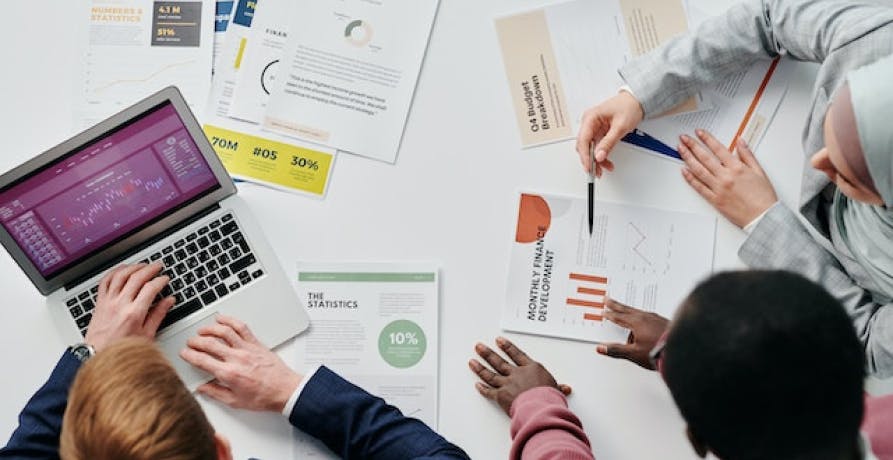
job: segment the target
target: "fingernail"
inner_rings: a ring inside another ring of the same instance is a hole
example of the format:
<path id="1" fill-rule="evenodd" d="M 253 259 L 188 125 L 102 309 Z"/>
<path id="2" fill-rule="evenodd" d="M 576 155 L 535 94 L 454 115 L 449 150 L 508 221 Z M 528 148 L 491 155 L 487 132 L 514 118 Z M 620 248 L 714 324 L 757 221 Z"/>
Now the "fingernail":
<path id="1" fill-rule="evenodd" d="M 606 150 L 602 149 L 599 149 L 596 153 L 596 158 L 598 161 L 602 161 L 607 157 L 607 153 Z"/>
<path id="2" fill-rule="evenodd" d="M 748 144 L 747 143 L 743 138 L 739 138 L 738 141 L 739 146 L 746 147 L 747 147 Z"/>
<path id="3" fill-rule="evenodd" d="M 475 346 L 475 350 L 478 351 L 482 351 L 485 349 L 485 345 L 484 345 L 481 343 L 477 343 Z"/>
<path id="4" fill-rule="evenodd" d="M 700 129 L 696 129 L 696 133 L 699 137 L 703 137 L 704 135 L 704 131 Z"/>
<path id="5" fill-rule="evenodd" d="M 599 344 L 596 348 L 597 353 L 601 354 L 605 354 L 607 353 L 607 349 L 606 346 L 600 345 Z"/>

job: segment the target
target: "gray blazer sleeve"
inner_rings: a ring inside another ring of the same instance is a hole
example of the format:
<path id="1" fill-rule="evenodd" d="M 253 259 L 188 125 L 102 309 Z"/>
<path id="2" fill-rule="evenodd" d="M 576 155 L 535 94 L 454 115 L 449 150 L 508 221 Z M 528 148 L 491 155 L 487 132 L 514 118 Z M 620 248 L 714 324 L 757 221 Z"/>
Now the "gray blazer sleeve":
<path id="1" fill-rule="evenodd" d="M 881 377 L 893 376 L 893 308 L 893 304 L 875 304 L 870 293 L 857 285 L 840 265 L 836 258 L 817 242 L 793 212 L 783 204 L 778 203 L 765 215 L 739 250 L 739 257 L 750 267 L 768 269 L 782 269 L 798 273 L 822 285 L 836 298 L 841 301 L 856 328 L 857 333 L 865 348 L 869 371 Z"/>
<path id="2" fill-rule="evenodd" d="M 700 87 L 746 69 L 755 61 L 786 55 L 798 60 L 820 62 L 830 53 L 884 24 L 879 18 L 890 18 L 890 2 L 885 6 L 876 2 L 833 0 L 748 0 L 731 8 L 724 14 L 707 20 L 694 31 L 673 39 L 665 45 L 641 57 L 631 61 L 620 69 L 620 74 L 642 105 L 647 117 L 656 116 L 672 108 L 689 97 Z"/>

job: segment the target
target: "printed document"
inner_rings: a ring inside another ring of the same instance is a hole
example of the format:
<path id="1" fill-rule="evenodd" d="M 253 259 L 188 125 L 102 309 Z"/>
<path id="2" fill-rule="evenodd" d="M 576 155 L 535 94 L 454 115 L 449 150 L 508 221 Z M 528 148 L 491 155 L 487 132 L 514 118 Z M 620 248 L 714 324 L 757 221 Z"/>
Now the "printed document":
<path id="1" fill-rule="evenodd" d="M 332 149 L 319 146 L 308 146 L 277 134 L 262 131 L 260 125 L 228 117 L 233 97 L 255 19 L 257 4 L 254 0 L 239 0 L 236 4 L 219 59 L 207 105 L 203 128 L 217 154 L 229 173 L 236 178 L 253 182 L 281 190 L 321 198 L 326 194 L 336 152 Z M 261 7 L 268 8 L 283 4 L 282 0 L 269 0 Z"/>
<path id="2" fill-rule="evenodd" d="M 344 0 L 336 2 L 325 0 L 308 0 L 301 3 L 290 20 L 290 27 L 277 78 L 266 109 L 264 125 L 267 129 L 348 152 L 388 162 L 395 162 L 438 5 L 438 0 Z"/>
<path id="3" fill-rule="evenodd" d="M 262 122 L 280 63 L 288 34 L 289 20 L 300 7 L 300 3 L 289 0 L 264 0 L 255 13 L 247 43 L 245 47 L 231 101 L 228 116 L 258 124 Z"/>
<path id="4" fill-rule="evenodd" d="M 311 328 L 296 339 L 297 369 L 305 371 L 316 365 L 325 365 L 350 381 L 398 408 L 407 416 L 416 418 L 437 429 L 437 414 L 439 337 L 438 330 L 438 266 L 430 263 L 311 263 L 299 262 L 297 273 L 297 291 L 311 318 Z M 317 441 L 302 433 L 297 433 L 293 458 L 338 458 Z"/>
<path id="5" fill-rule="evenodd" d="M 587 199 L 544 194 L 522 193 L 518 202 L 516 224 L 511 246 L 506 302 L 502 317 L 502 328 L 512 331 L 594 342 L 625 342 L 628 331 L 604 319 L 605 297 L 671 318 L 679 304 L 696 284 L 712 272 L 715 226 L 715 217 L 599 201 L 595 205 L 593 232 L 589 234 Z"/>
<path id="6" fill-rule="evenodd" d="M 513 15 L 497 18 L 495 22 L 517 122 L 521 135 L 522 146 L 528 147 L 574 138 L 579 130 L 582 116 L 587 109 L 617 94 L 623 82 L 617 70 L 632 59 L 653 49 L 689 29 L 683 0 L 572 0 Z M 697 127 L 709 130 L 726 144 L 738 135 L 745 135 L 754 147 L 765 132 L 786 90 L 785 79 L 771 62 L 765 61 L 728 80 L 701 90 L 697 97 L 672 110 L 661 119 L 644 121 L 639 128 L 675 149 L 680 134 L 692 132 Z"/>
<path id="7" fill-rule="evenodd" d="M 215 18 L 215 2 L 180 0 L 121 0 L 113 3 L 106 0 L 90 0 L 89 5 L 89 41 L 83 64 L 83 83 L 76 86 L 74 120 L 76 126 L 89 127 L 161 89 L 175 84 L 196 113 L 203 107 L 210 89 Z"/>
<path id="8" fill-rule="evenodd" d="M 256 0 L 238 0 L 231 15 L 231 19 L 226 28 L 223 39 L 219 42 L 221 47 L 215 61 L 212 85 L 205 112 L 207 116 L 226 117 L 230 108 L 235 86 L 237 82 L 240 64 L 243 59 L 246 46 L 257 4 Z"/>
<path id="9" fill-rule="evenodd" d="M 225 40 L 226 32 L 232 13 L 234 1 L 230 1 L 216 0 L 216 6 L 213 53 L 213 59 L 212 76 L 217 67 L 220 55 L 223 49 L 223 44 Z"/>

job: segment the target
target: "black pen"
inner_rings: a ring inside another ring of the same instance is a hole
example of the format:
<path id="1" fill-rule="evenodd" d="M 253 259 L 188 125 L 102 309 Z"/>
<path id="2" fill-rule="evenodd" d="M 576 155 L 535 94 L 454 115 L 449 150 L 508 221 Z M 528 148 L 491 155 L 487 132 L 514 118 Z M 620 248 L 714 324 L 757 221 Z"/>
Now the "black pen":
<path id="1" fill-rule="evenodd" d="M 593 214 L 594 212 L 594 199 L 595 177 L 595 168 L 596 168 L 594 152 L 594 146 L 590 145 L 590 165 L 588 187 L 588 227 L 590 236 L 592 235 L 594 218 Z"/>

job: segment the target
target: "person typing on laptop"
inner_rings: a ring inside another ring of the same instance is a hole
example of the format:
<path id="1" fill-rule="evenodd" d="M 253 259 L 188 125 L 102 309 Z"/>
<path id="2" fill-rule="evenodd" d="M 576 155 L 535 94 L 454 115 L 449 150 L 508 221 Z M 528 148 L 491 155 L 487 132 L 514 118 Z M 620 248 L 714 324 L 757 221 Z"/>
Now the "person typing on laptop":
<path id="1" fill-rule="evenodd" d="M 99 283 L 97 304 L 83 343 L 67 349 L 45 385 L 32 397 L 20 415 L 20 424 L 0 454 L 0 458 L 98 460 L 127 459 L 232 459 L 231 446 L 224 436 L 216 433 L 171 364 L 151 341 L 175 299 L 159 296 L 169 281 L 160 264 L 121 265 L 108 273 Z M 181 352 L 181 357 L 218 378 L 200 387 L 199 391 L 236 408 L 283 413 L 293 425 L 322 440 L 335 453 L 344 458 L 399 459 L 468 459 L 466 454 L 418 420 L 402 416 L 399 410 L 358 388 L 323 366 L 304 377 L 291 369 L 273 352 L 261 344 L 244 322 L 221 314 L 213 324 L 201 328 Z"/>

